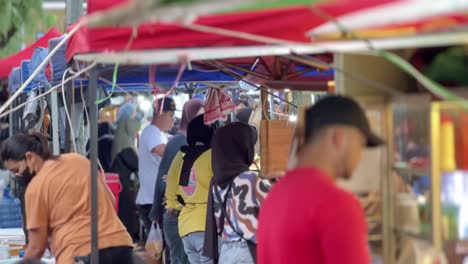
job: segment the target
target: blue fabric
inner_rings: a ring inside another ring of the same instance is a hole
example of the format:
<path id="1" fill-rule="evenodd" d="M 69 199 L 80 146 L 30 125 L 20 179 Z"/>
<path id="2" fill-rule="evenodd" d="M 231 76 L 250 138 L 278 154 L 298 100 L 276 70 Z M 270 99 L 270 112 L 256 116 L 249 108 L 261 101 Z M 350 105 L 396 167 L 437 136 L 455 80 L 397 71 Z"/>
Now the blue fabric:
<path id="1" fill-rule="evenodd" d="M 35 48 L 33 55 L 30 62 L 28 66 L 29 68 L 29 73 L 33 73 L 45 59 L 48 55 L 48 50 L 49 49 L 37 47 L 39 48 Z M 39 87 L 49 87 L 50 85 L 45 73 L 45 65 L 34 78 L 32 82 L 31 81 L 31 86 L 33 89 Z"/>
<path id="2" fill-rule="evenodd" d="M 57 52 L 51 57 L 50 66 L 51 64 L 52 81 L 61 81 L 64 72 L 67 66 L 66 57 L 65 58 L 66 49 L 66 45 L 63 45 L 63 46 L 59 48 Z M 58 44 L 64 37 L 63 35 L 62 37 L 54 38 L 49 40 L 49 50 L 51 50 L 55 48 Z"/>
<path id="3" fill-rule="evenodd" d="M 118 111 L 117 118 L 116 122 L 119 123 L 119 122 L 124 121 L 130 118 L 136 112 L 137 108 L 135 104 L 131 103 L 125 103 L 120 107 Z"/>
<path id="4" fill-rule="evenodd" d="M 188 258 L 184 250 L 184 246 L 178 230 L 178 216 L 169 216 L 168 214 L 164 214 L 163 229 L 165 240 L 169 248 L 170 254 L 170 259 L 172 264 L 189 264 Z"/>
<path id="5" fill-rule="evenodd" d="M 163 204 L 165 192 L 166 184 L 163 179 L 163 176 L 167 175 L 168 172 L 174 158 L 182 146 L 187 145 L 187 140 L 185 135 L 178 133 L 170 140 L 166 146 L 159 168 L 155 189 L 154 197 L 153 206 L 150 213 L 150 217 L 152 220 L 156 220 L 160 222 L 164 208 Z"/>
<path id="6" fill-rule="evenodd" d="M 10 94 L 11 94 L 17 91 L 21 84 L 21 68 L 19 67 L 14 67 L 9 76 L 8 85 L 8 90 Z"/>
<path id="7" fill-rule="evenodd" d="M 254 262 L 251 254 L 247 244 L 245 241 L 239 241 L 237 242 L 223 242 L 221 249 L 220 257 L 219 259 L 219 263 L 226 264 L 236 264 L 240 263 L 245 264 L 254 264 Z"/>
<path id="8" fill-rule="evenodd" d="M 183 243 L 184 245 L 184 249 L 188 257 L 190 264 L 213 264 L 213 260 L 202 255 L 204 240 L 204 232 L 195 232 L 187 235 L 182 238 Z"/>
<path id="9" fill-rule="evenodd" d="M 23 60 L 21 64 L 21 84 L 25 83 L 25 81 L 29 78 L 30 74 L 29 69 L 30 60 Z M 29 92 L 31 89 L 31 84 L 29 84 L 24 91 L 25 92 Z"/>

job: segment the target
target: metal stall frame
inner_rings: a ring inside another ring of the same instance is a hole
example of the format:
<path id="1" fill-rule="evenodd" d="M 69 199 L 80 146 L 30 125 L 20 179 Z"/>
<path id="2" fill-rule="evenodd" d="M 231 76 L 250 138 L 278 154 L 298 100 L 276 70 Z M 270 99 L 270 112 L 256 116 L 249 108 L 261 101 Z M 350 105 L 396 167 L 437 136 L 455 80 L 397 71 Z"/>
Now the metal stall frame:
<path id="1" fill-rule="evenodd" d="M 98 167 L 98 111 L 96 102 L 98 89 L 98 68 L 94 67 L 90 72 L 89 79 L 89 85 L 87 91 L 87 102 L 89 110 L 90 128 L 90 148 L 89 153 L 91 164 L 91 195 L 90 193 L 91 199 L 91 263 L 99 263 L 99 241 L 98 230 L 99 232 L 98 217 Z"/>

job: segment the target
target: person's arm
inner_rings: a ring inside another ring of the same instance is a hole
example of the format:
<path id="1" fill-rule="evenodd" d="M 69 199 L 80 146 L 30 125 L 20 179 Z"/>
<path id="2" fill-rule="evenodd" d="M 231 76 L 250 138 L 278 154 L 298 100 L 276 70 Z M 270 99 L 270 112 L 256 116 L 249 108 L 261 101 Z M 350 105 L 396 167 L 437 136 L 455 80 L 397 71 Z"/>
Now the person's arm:
<path id="1" fill-rule="evenodd" d="M 366 221 L 363 210 L 360 205 L 357 199 L 348 193 L 340 192 L 335 194 L 325 203 L 321 207 L 317 212 L 318 217 L 318 221 L 317 225 L 320 238 L 321 250 L 325 261 L 323 264 L 345 263 L 350 264 L 370 264 L 370 254 L 368 245 Z"/>
<path id="2" fill-rule="evenodd" d="M 157 222 L 160 218 L 161 220 L 161 214 L 164 210 L 163 201 L 164 201 L 165 183 L 162 177 L 158 176 L 156 180 L 155 190 L 153 199 L 153 203 L 149 214 L 149 218 L 154 222 Z"/>
<path id="3" fill-rule="evenodd" d="M 166 186 L 165 196 L 166 200 L 166 208 L 179 209 L 181 208 L 177 199 L 177 190 L 178 190 L 180 174 L 183 162 L 183 153 L 179 152 L 175 157 L 169 170 L 168 174 L 168 178 Z"/>
<path id="4" fill-rule="evenodd" d="M 166 144 L 162 144 L 158 145 L 156 147 L 152 148 L 151 152 L 156 154 L 162 157 L 164 153 L 166 146 Z"/>
<path id="5" fill-rule="evenodd" d="M 24 258 L 27 259 L 41 259 L 43 256 L 46 249 L 48 245 L 48 228 L 46 227 L 41 227 L 37 228 L 31 229 L 28 230 L 29 238 L 29 242 L 27 246 Z"/>
<path id="6" fill-rule="evenodd" d="M 150 152 L 156 154 L 161 157 L 163 156 L 166 146 L 167 141 L 164 140 L 164 136 L 158 128 L 151 126 L 146 129 L 143 132 L 140 137 L 142 137 L 140 139 L 145 146 L 144 147 Z"/>
<path id="7" fill-rule="evenodd" d="M 27 226 L 29 239 L 25 254 L 25 259 L 40 259 L 48 245 L 49 221 L 49 208 L 44 198 L 47 194 L 43 192 L 49 188 L 43 188 L 42 182 L 37 182 L 29 185 L 25 195 L 25 204 L 27 219 Z"/>
<path id="8" fill-rule="evenodd" d="M 258 207 L 261 207 L 261 203 L 262 204 L 271 188 L 271 184 L 268 180 L 262 179 L 255 174 L 253 174 L 254 180 L 253 179 L 255 189 L 255 193 L 256 201 Z"/>

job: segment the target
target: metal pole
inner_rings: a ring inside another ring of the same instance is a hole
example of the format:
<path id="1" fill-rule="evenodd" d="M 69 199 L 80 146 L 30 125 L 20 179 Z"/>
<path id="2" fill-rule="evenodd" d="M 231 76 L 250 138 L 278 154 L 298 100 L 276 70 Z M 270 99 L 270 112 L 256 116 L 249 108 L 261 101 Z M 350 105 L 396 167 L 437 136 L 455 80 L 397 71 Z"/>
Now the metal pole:
<path id="1" fill-rule="evenodd" d="M 66 27 L 70 26 L 78 20 L 83 14 L 83 0 L 66 0 Z M 66 87 L 67 92 L 66 95 L 66 102 L 64 102 L 69 110 L 72 123 L 75 118 L 74 101 L 75 103 L 74 96 L 75 90 L 70 88 L 72 88 L 71 84 L 67 84 Z M 74 141 L 77 139 L 71 137 L 71 128 L 67 122 L 65 125 L 65 152 L 71 152 L 72 148 L 72 140 Z"/>
<path id="2" fill-rule="evenodd" d="M 71 25 L 76 21 L 77 21 L 79 17 L 83 14 L 83 1 L 81 0 L 66 0 L 66 25 L 67 27 Z"/>
<path id="3" fill-rule="evenodd" d="M 390 103 L 385 110 L 385 124 L 387 139 L 387 144 L 386 148 L 387 152 L 387 160 L 385 168 L 386 172 L 382 179 L 383 207 L 383 225 L 382 229 L 383 239 L 383 256 L 385 264 L 394 264 L 396 260 L 396 252 L 395 247 L 396 243 L 395 236 L 395 201 L 396 195 L 395 184 L 393 172 L 394 142 L 393 136 L 394 126 L 393 111 L 392 106 Z"/>
<path id="4" fill-rule="evenodd" d="M 58 119 L 59 121 L 58 104 L 58 94 L 57 90 L 54 90 L 51 94 L 51 109 L 52 129 L 53 150 L 53 155 L 59 155 L 60 153 L 59 129 L 58 124 L 59 126 Z"/>
<path id="5" fill-rule="evenodd" d="M 9 117 L 9 137 L 13 135 L 13 114 L 14 113 L 10 112 Z M 9 109 L 11 110 L 12 108 L 11 104 Z"/>
<path id="6" fill-rule="evenodd" d="M 71 86 L 69 83 L 65 85 L 66 89 L 65 90 L 65 97 L 64 106 L 66 106 L 70 114 L 71 123 L 73 124 L 73 107 L 73 96 L 74 92 L 71 88 Z M 77 140 L 73 138 L 72 139 L 72 135 L 71 131 L 74 128 L 72 128 L 66 120 L 65 123 L 65 144 L 64 149 L 66 153 L 72 152 L 72 140 Z"/>
<path id="7" fill-rule="evenodd" d="M 276 116 L 274 112 L 274 100 L 273 96 L 270 95 L 269 98 L 269 111 L 270 111 L 269 113 L 270 119 L 275 119 L 275 115 Z M 271 93 L 273 93 L 273 91 L 271 89 L 267 90 Z M 268 116 L 268 113 L 267 114 Z"/>
<path id="8" fill-rule="evenodd" d="M 91 175 L 91 264 L 99 264 L 98 232 L 98 163 L 97 165 L 98 157 L 97 141 L 98 137 L 98 111 L 96 103 L 98 87 L 98 76 L 97 69 L 92 69 L 90 73 L 89 84 L 87 91 L 88 99 L 87 101 L 89 109 L 90 129 L 90 149 Z"/>

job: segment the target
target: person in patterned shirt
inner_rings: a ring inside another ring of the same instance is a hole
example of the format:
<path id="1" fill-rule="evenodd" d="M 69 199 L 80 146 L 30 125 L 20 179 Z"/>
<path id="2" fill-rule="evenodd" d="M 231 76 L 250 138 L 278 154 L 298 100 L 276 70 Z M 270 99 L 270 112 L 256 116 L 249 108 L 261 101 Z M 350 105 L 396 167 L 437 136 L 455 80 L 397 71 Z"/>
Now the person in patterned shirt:
<path id="1" fill-rule="evenodd" d="M 255 263 L 256 256 L 257 230 L 259 209 L 271 186 L 268 181 L 260 179 L 257 174 L 249 169 L 254 160 L 254 150 L 257 139 L 257 132 L 255 128 L 243 123 L 236 122 L 227 125 L 217 130 L 212 142 L 212 156 L 213 178 L 208 207 L 204 253 L 223 264 L 238 263 Z M 218 257 L 218 235 L 221 235 L 221 250 Z"/>

